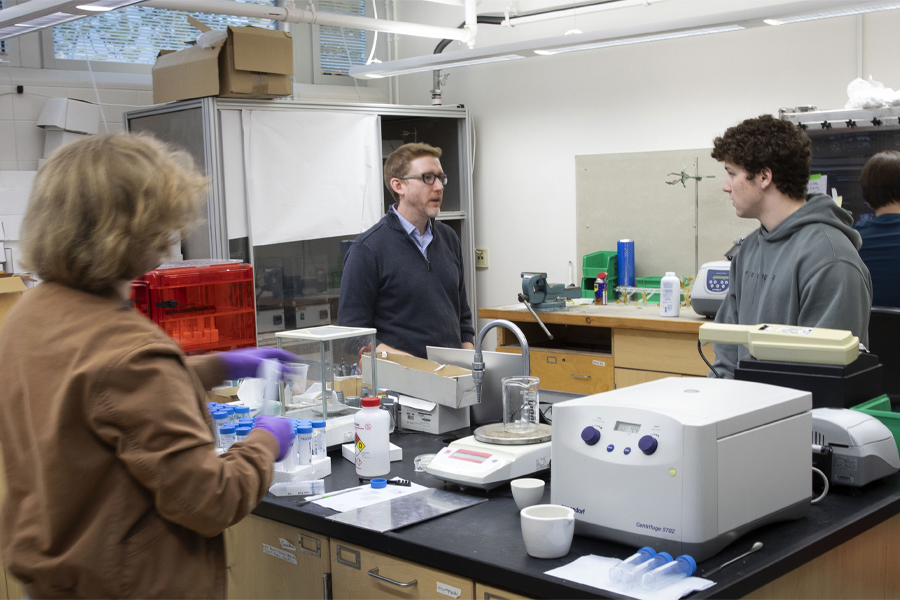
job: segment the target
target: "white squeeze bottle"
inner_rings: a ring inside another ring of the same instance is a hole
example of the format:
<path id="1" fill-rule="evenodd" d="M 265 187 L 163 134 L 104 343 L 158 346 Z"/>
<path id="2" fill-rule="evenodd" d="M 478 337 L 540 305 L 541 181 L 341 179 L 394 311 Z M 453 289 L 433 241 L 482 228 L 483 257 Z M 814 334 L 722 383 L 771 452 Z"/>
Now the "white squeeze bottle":
<path id="1" fill-rule="evenodd" d="M 380 410 L 380 400 L 376 397 L 366 397 L 361 400 L 361 409 L 354 416 L 356 456 L 356 471 L 358 476 L 368 478 L 378 477 L 389 474 L 390 469 L 389 439 L 390 415 L 387 411 Z"/>
<path id="2" fill-rule="evenodd" d="M 667 272 L 661 281 L 660 308 L 660 316 L 667 317 L 677 317 L 680 313 L 681 292 L 680 285 L 680 279 L 676 276 L 674 272 Z"/>

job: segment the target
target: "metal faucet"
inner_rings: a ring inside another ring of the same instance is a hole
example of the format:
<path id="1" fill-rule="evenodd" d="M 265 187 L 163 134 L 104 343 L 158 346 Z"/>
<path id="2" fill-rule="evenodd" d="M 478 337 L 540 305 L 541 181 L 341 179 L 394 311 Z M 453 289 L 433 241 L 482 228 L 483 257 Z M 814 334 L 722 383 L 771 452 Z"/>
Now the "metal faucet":
<path id="1" fill-rule="evenodd" d="M 500 320 L 490 321 L 479 333 L 476 340 L 475 345 L 473 365 L 472 369 L 473 373 L 473 378 L 476 388 L 476 393 L 477 403 L 481 404 L 482 388 L 485 367 L 483 359 L 482 346 L 483 341 L 488 331 L 496 327 L 501 326 L 511 331 L 517 338 L 522 349 L 523 373 L 526 376 L 530 376 L 530 356 L 528 344 L 522 331 L 513 323 L 507 320 Z"/>

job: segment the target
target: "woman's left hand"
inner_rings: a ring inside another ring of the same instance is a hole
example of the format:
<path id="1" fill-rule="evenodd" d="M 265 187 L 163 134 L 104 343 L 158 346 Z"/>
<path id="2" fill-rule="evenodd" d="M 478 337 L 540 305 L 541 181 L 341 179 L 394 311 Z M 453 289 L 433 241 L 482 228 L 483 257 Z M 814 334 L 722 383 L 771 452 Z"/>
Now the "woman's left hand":
<path id="1" fill-rule="evenodd" d="M 222 361 L 226 379 L 239 379 L 257 376 L 260 365 L 266 360 L 276 360 L 282 363 L 287 362 L 302 362 L 296 355 L 284 350 L 273 348 L 247 348 L 225 352 L 219 354 Z M 281 365 L 283 374 L 291 370 L 285 365 Z"/>

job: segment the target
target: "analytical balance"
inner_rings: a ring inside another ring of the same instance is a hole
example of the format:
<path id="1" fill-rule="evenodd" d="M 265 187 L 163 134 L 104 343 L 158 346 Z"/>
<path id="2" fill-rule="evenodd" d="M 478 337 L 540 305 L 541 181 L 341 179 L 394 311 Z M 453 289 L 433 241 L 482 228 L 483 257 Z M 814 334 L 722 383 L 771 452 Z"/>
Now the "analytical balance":
<path id="1" fill-rule="evenodd" d="M 634 547 L 648 546 L 672 554 L 689 554 L 698 562 L 711 557 L 743 534 L 768 523 L 804 517 L 809 508 L 811 495 L 810 437 L 812 432 L 811 393 L 757 383 L 719 379 L 669 378 L 555 404 L 553 411 L 553 461 L 551 502 L 574 508 L 576 533 L 618 542 Z"/>

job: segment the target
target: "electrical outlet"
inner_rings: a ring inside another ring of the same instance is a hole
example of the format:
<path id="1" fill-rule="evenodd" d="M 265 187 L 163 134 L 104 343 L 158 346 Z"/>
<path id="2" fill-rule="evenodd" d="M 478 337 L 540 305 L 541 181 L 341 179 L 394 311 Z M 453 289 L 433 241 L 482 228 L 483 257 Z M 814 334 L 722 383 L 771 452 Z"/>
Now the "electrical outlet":
<path id="1" fill-rule="evenodd" d="M 482 249 L 476 248 L 475 251 L 476 264 L 476 268 L 488 268 L 489 264 L 488 257 L 488 249 Z"/>

